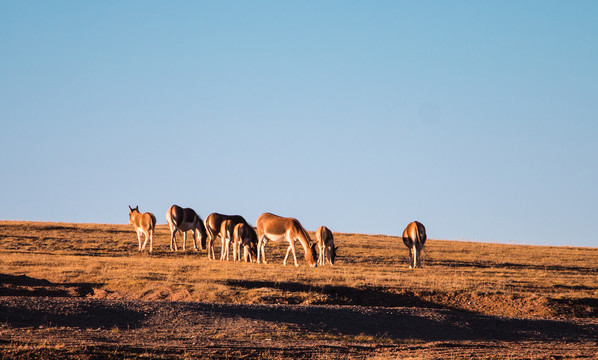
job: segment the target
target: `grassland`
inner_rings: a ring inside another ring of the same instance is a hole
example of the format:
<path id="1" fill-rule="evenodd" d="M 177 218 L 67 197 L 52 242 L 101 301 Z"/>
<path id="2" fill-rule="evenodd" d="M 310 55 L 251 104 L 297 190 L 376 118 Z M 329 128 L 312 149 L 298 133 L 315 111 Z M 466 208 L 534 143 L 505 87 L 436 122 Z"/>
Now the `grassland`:
<path id="1" fill-rule="evenodd" d="M 205 251 L 169 252 L 169 230 L 163 225 L 158 227 L 152 254 L 138 252 L 136 238 L 131 226 L 122 225 L 18 222 L 0 221 L 0 299 L 5 303 L 0 309 L 0 340 L 3 357 L 54 356 L 76 358 L 111 357 L 215 357 L 296 358 L 429 357 L 433 358 L 470 357 L 520 357 L 539 358 L 552 356 L 577 357 L 592 356 L 598 349 L 595 339 L 598 334 L 598 248 L 549 247 L 429 240 L 423 257 L 424 269 L 408 270 L 408 253 L 400 238 L 390 236 L 335 233 L 335 242 L 339 247 L 337 265 L 310 269 L 302 258 L 299 267 L 281 265 L 285 247 L 269 244 L 267 248 L 268 265 L 207 260 Z M 69 309 L 83 318 L 93 318 L 98 311 L 110 318 L 124 307 L 146 315 L 143 321 L 115 322 L 94 321 L 91 327 L 82 322 L 61 320 L 59 308 Z M 180 320 L 181 311 L 189 321 L 181 326 L 196 332 L 197 339 L 178 338 L 169 343 L 167 334 L 158 334 Z M 393 319 L 415 323 L 426 319 L 437 328 L 422 325 L 410 335 L 405 329 L 392 324 Z M 144 335 L 154 340 L 141 350 L 132 346 Z M 459 334 L 464 330 L 484 336 L 441 336 L 443 330 Z M 116 344 L 97 340 L 96 328 L 101 337 L 115 339 Z M 87 312 L 79 308 L 100 304 L 102 308 Z M 516 328 L 524 328 L 538 336 L 523 336 Z M 26 311 L 31 317 L 18 318 L 13 312 Z M 161 321 L 150 315 L 167 310 Z M 495 329 L 487 334 L 486 323 L 494 324 Z M 560 327 L 571 333 L 558 337 Z M 312 320 L 290 321 L 304 315 Z M 269 313 L 280 314 L 276 319 L 267 318 Z M 225 316 L 223 312 L 234 312 L 235 317 Z M 43 343 L 44 338 L 55 339 L 50 343 Z M 205 346 L 206 338 L 214 344 Z"/>

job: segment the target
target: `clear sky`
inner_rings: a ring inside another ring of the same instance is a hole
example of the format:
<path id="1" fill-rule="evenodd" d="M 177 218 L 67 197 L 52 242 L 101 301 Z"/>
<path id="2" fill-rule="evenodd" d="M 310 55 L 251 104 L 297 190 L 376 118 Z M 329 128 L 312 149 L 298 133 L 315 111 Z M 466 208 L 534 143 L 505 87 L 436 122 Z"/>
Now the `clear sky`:
<path id="1" fill-rule="evenodd" d="M 165 223 L 165 212 L 172 203 L 194 208 L 204 219 L 211 212 L 242 214 L 253 224 L 263 211 L 298 218 L 309 231 L 323 225 L 340 232 L 399 235 L 411 220 L 423 222 L 431 238 L 528 244 L 598 246 L 598 1 L 50 1 L 16 1 L 0 0 L 0 219 L 106 223 L 128 223 L 128 204 L 155 213 L 159 223 Z"/>

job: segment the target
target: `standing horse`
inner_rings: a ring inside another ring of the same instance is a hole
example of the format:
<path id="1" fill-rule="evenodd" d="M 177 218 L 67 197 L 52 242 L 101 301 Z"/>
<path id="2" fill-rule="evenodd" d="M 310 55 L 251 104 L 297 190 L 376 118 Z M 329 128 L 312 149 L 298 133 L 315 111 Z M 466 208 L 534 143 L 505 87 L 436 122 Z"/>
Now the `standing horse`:
<path id="1" fill-rule="evenodd" d="M 334 246 L 334 240 L 332 232 L 328 228 L 324 226 L 320 226 L 317 230 L 315 235 L 317 240 L 319 251 L 318 265 L 325 265 L 327 261 L 330 265 L 334 265 L 337 247 Z"/>
<path id="2" fill-rule="evenodd" d="M 147 212 L 142 214 L 139 211 L 138 206 L 132 208 L 129 206 L 130 211 L 129 216 L 129 223 L 133 225 L 137 234 L 139 246 L 139 251 L 145 250 L 149 238 L 150 243 L 150 247 L 149 252 L 151 253 L 153 250 L 153 235 L 155 228 L 156 224 L 156 220 L 155 216 L 151 213 Z M 145 234 L 145 240 L 142 247 L 141 238 L 141 234 Z"/>
<path id="3" fill-rule="evenodd" d="M 220 234 L 221 226 L 223 221 L 227 220 L 231 220 L 233 224 L 233 229 L 236 224 L 241 223 L 247 223 L 243 217 L 239 215 L 227 215 L 216 213 L 212 213 L 206 218 L 205 222 L 205 226 L 208 236 L 208 242 L 207 246 L 208 252 L 208 259 L 215 259 L 214 252 L 214 242 Z"/>
<path id="4" fill-rule="evenodd" d="M 253 262 L 253 259 L 257 257 L 257 235 L 252 227 L 245 223 L 241 223 L 234 226 L 233 236 L 234 240 L 233 247 L 233 261 L 241 261 L 241 249 L 243 249 L 243 258 L 245 262 Z"/>
<path id="5" fill-rule="evenodd" d="M 295 249 L 295 241 L 299 241 L 303 247 L 305 252 L 305 259 L 311 267 L 317 266 L 317 262 L 315 258 L 316 250 L 315 251 L 316 244 L 312 243 L 311 239 L 306 231 L 302 226 L 297 219 L 281 217 L 270 213 L 264 213 L 257 220 L 258 245 L 257 262 L 260 263 L 260 257 L 264 264 L 266 264 L 265 253 L 265 246 L 269 240 L 277 242 L 285 240 L 290 244 L 283 262 L 285 266 L 290 252 L 292 251 L 294 259 L 295 266 L 298 266 Z"/>
<path id="6" fill-rule="evenodd" d="M 200 240 L 200 247 L 202 251 L 203 249 L 206 237 L 206 233 L 203 221 L 192 208 L 183 208 L 173 204 L 166 213 L 166 219 L 169 225 L 171 234 L 171 242 L 170 247 L 171 251 L 177 251 L 176 236 L 177 230 L 183 233 L 183 251 L 186 250 L 186 245 L 187 231 L 191 230 L 193 235 L 193 240 L 194 250 L 198 251 L 197 240 Z"/>
<path id="7" fill-rule="evenodd" d="M 425 244 L 426 238 L 427 240 L 425 226 L 417 221 L 415 221 L 408 224 L 403 233 L 402 238 L 404 243 L 409 249 L 409 265 L 410 269 L 413 268 L 421 267 L 421 252 Z"/>

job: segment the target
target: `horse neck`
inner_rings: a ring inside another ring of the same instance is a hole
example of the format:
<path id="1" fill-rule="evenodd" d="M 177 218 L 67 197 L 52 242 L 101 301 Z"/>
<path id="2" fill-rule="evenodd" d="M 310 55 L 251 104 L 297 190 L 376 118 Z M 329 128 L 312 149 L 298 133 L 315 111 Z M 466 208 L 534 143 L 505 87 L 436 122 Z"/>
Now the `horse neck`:
<path id="1" fill-rule="evenodd" d="M 131 213 L 130 217 L 132 224 L 138 226 L 141 220 L 141 213 L 137 212 L 139 211 L 135 211 Z"/>
<path id="2" fill-rule="evenodd" d="M 303 247 L 305 252 L 305 256 L 307 259 L 308 254 L 313 255 L 310 251 L 311 249 L 311 240 L 305 229 L 299 224 L 297 224 L 296 231 L 297 229 L 296 240 L 297 238 Z"/>

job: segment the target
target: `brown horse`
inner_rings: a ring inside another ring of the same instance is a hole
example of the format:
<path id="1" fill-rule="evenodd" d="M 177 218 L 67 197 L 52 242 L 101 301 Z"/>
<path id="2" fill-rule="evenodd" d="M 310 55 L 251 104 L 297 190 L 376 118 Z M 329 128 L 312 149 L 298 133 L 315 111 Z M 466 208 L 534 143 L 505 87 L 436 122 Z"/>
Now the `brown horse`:
<path id="1" fill-rule="evenodd" d="M 170 247 L 171 251 L 178 251 L 176 241 L 176 234 L 178 230 L 183 233 L 183 251 L 186 250 L 186 245 L 187 231 L 191 230 L 193 235 L 193 240 L 194 250 L 198 251 L 197 240 L 200 240 L 200 247 L 203 251 L 203 244 L 205 243 L 206 233 L 203 221 L 192 208 L 183 208 L 173 204 L 168 210 L 166 214 L 166 218 L 170 228 L 171 236 L 171 242 Z"/>
<path id="2" fill-rule="evenodd" d="M 334 246 L 334 240 L 332 232 L 328 228 L 324 226 L 320 226 L 316 232 L 316 237 L 318 245 L 319 251 L 318 265 L 325 265 L 327 261 L 330 265 L 334 265 L 334 261 L 336 256 L 336 250 L 339 248 Z"/>
<path id="3" fill-rule="evenodd" d="M 283 262 L 285 266 L 290 252 L 292 251 L 294 259 L 295 266 L 298 266 L 295 249 L 295 241 L 299 241 L 303 247 L 305 252 L 305 259 L 311 267 L 317 266 L 317 262 L 315 258 L 316 250 L 315 251 L 316 244 L 312 242 L 308 234 L 297 219 L 281 217 L 270 213 L 264 213 L 257 220 L 258 245 L 257 262 L 260 263 L 260 257 L 264 264 L 267 263 L 265 259 L 265 246 L 269 240 L 277 242 L 285 240 L 290 244 Z"/>
<path id="4" fill-rule="evenodd" d="M 129 223 L 133 225 L 137 234 L 139 246 L 139 251 L 144 250 L 146 246 L 149 238 L 150 243 L 150 247 L 149 252 L 151 253 L 153 250 L 153 235 L 155 228 L 156 224 L 156 220 L 155 216 L 151 213 L 147 212 L 142 214 L 139 211 L 138 206 L 132 208 L 129 206 L 130 211 L 129 216 Z M 145 240 L 142 247 L 141 238 L 141 234 L 145 234 Z"/>
<path id="5" fill-rule="evenodd" d="M 421 267 L 421 252 L 425 244 L 427 238 L 426 234 L 426 230 L 423 224 L 419 223 L 417 220 L 408 224 L 403 233 L 402 238 L 404 243 L 409 249 L 409 265 L 410 269 L 412 268 Z"/>
<path id="6" fill-rule="evenodd" d="M 233 236 L 234 240 L 233 249 L 233 261 L 241 261 L 241 249 L 243 249 L 243 258 L 245 262 L 253 262 L 253 260 L 257 258 L 257 236 L 254 229 L 246 223 L 241 223 L 234 226 Z"/>
<path id="7" fill-rule="evenodd" d="M 236 224 L 241 223 L 247 223 L 245 219 L 241 216 L 237 215 L 227 215 L 216 213 L 212 213 L 206 218 L 205 222 L 205 226 L 208 236 L 208 242 L 207 246 L 208 252 L 208 259 L 215 259 L 214 252 L 214 242 L 220 234 L 221 226 L 222 222 L 226 220 L 231 220 L 233 224 L 233 229 Z"/>

